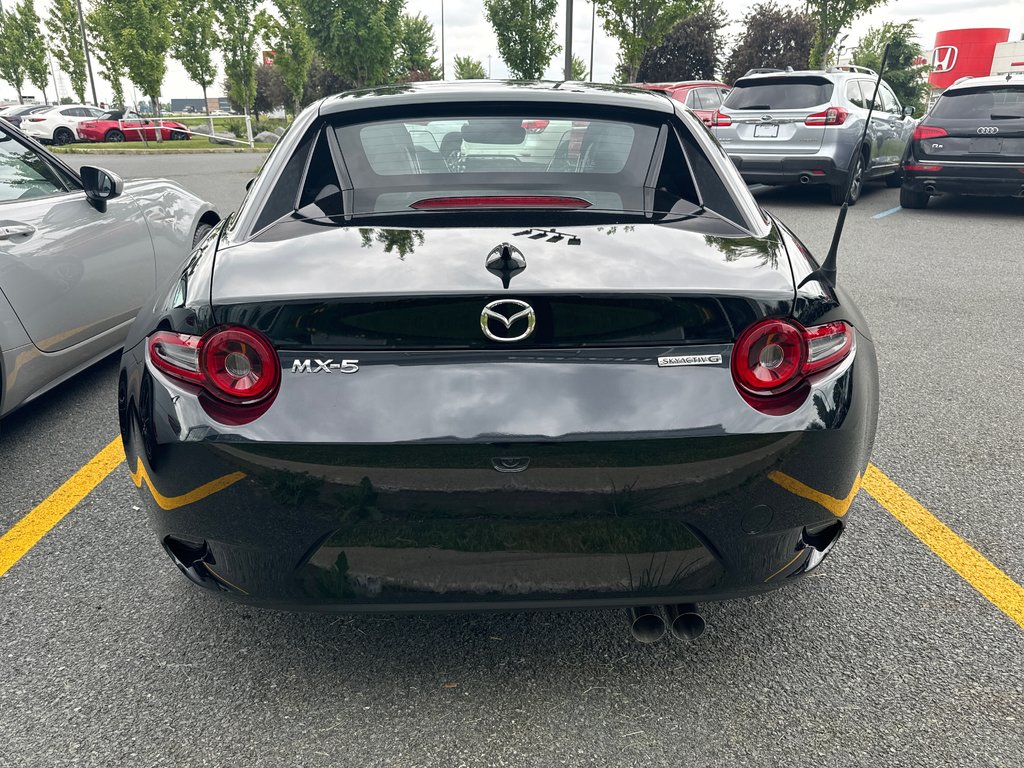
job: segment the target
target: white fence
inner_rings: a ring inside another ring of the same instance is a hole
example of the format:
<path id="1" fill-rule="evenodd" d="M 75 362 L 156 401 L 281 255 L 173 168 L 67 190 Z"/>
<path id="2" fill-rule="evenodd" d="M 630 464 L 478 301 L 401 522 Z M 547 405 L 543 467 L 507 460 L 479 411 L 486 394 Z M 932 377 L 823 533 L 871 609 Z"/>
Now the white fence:
<path id="1" fill-rule="evenodd" d="M 146 138 L 146 132 L 149 126 L 155 124 L 154 137 L 159 133 L 163 133 L 162 129 L 166 123 L 176 123 L 183 126 L 168 129 L 168 140 L 173 133 L 182 133 L 191 136 L 199 136 L 208 138 L 214 143 L 230 143 L 247 145 L 250 149 L 254 149 L 254 144 L 251 115 L 246 114 L 242 116 L 237 115 L 198 115 L 186 118 L 166 118 L 118 119 L 119 130 L 126 140 L 140 140 L 148 146 L 151 141 Z M 246 127 L 246 138 L 215 137 L 210 134 L 195 131 L 194 127 L 185 126 L 179 121 L 183 119 L 201 119 L 208 121 L 209 129 L 214 130 L 213 121 L 218 120 L 236 120 L 243 116 Z M 130 138 L 130 134 L 137 134 L 138 138 Z M 158 141 L 154 138 L 153 142 Z"/>

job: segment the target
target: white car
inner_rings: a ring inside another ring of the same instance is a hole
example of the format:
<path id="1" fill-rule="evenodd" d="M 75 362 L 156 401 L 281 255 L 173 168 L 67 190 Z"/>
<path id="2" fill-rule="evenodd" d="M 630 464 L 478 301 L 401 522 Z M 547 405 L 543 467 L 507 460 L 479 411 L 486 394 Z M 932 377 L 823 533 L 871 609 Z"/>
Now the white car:
<path id="1" fill-rule="evenodd" d="M 78 140 L 77 124 L 83 121 L 95 119 L 103 115 L 105 111 L 96 107 L 78 104 L 54 106 L 47 110 L 36 112 L 23 118 L 19 127 L 28 135 L 41 142 L 63 145 Z"/>

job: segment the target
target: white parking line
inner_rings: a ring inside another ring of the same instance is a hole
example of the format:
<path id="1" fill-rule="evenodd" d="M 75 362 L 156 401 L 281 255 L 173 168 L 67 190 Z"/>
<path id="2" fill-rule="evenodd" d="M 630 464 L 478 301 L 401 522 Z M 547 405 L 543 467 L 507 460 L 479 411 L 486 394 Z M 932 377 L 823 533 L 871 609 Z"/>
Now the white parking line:
<path id="1" fill-rule="evenodd" d="M 902 210 L 902 206 L 898 206 L 879 213 L 872 216 L 873 219 L 879 219 L 885 217 Z"/>

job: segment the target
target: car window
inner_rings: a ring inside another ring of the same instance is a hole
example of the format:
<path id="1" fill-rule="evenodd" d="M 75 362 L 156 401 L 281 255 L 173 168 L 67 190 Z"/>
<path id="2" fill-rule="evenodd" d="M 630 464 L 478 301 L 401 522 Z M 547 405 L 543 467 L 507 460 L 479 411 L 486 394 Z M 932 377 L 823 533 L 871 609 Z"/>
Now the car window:
<path id="1" fill-rule="evenodd" d="M 933 117 L 949 119 L 1002 120 L 1024 120 L 1024 87 L 1009 85 L 977 88 L 969 88 L 946 91 L 938 100 L 930 112 Z"/>
<path id="2" fill-rule="evenodd" d="M 696 88 L 688 92 L 684 104 L 691 109 L 701 109 L 700 102 Z"/>
<path id="3" fill-rule="evenodd" d="M 51 195 L 67 191 L 67 188 L 61 178 L 43 157 L 30 148 L 20 143 L 4 131 L 0 129 L 0 203 L 29 198 Z"/>
<path id="4" fill-rule="evenodd" d="M 735 85 L 725 100 L 724 105 L 727 109 L 746 110 L 806 109 L 826 104 L 831 100 L 834 87 L 833 82 L 820 77 L 808 76 L 802 77 L 740 79 Z"/>
<path id="5" fill-rule="evenodd" d="M 78 110 L 75 108 L 69 108 L 67 109 L 60 110 L 60 114 L 64 116 L 68 116 L 69 117 L 78 115 Z"/>
<path id="6" fill-rule="evenodd" d="M 879 89 L 880 93 L 881 107 L 884 111 L 895 114 L 901 113 L 901 107 L 897 98 L 888 85 L 881 83 Z"/>
<path id="7" fill-rule="evenodd" d="M 706 110 L 713 110 L 721 106 L 721 93 L 719 89 L 715 88 L 699 88 L 694 90 L 701 104 L 700 108 Z"/>
<path id="8" fill-rule="evenodd" d="M 94 118 L 98 118 L 104 115 L 105 113 L 104 111 L 98 108 L 89 108 L 85 111 L 87 116 Z"/>
<path id="9" fill-rule="evenodd" d="M 856 106 L 862 108 L 867 108 L 867 102 L 861 90 L 861 85 L 860 81 L 854 80 L 849 80 L 846 85 L 846 99 Z"/>

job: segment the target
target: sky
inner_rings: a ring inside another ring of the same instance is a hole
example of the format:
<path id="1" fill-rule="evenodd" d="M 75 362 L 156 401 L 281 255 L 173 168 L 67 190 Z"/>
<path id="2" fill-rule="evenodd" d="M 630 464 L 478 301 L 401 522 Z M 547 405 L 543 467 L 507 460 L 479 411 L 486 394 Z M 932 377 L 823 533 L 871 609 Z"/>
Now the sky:
<path id="1" fill-rule="evenodd" d="M 926 50 L 933 46 L 936 33 L 942 30 L 979 27 L 1009 27 L 1011 40 L 1020 39 L 1024 28 L 1024 2 L 1016 0 L 891 0 L 886 5 L 857 20 L 849 31 L 848 45 L 855 44 L 868 28 L 889 21 L 901 22 L 916 18 L 920 42 Z M 498 79 L 508 77 L 508 69 L 498 55 L 495 37 L 484 15 L 483 0 L 406 0 L 406 11 L 411 14 L 423 13 L 434 25 L 440 59 L 441 6 L 444 6 L 444 37 L 445 73 L 450 80 L 453 76 L 453 59 L 456 54 L 471 56 L 481 61 L 492 77 Z M 592 37 L 594 79 L 607 82 L 612 79 L 618 56 L 618 44 L 603 31 L 599 16 L 592 36 L 592 3 L 588 0 L 574 0 L 573 49 L 589 63 Z M 191 83 L 180 64 L 170 59 L 162 93 L 164 99 L 201 97 L 201 89 Z M 731 23 L 726 32 L 734 37 L 742 28 L 739 21 L 751 3 L 743 0 L 720 0 Z M 565 56 L 563 52 L 553 59 L 546 73 L 547 78 L 560 79 Z M 565 0 L 561 0 L 556 18 L 559 44 L 564 45 Z M 97 78 L 97 96 L 102 101 L 111 101 L 110 85 Z M 37 13 L 44 18 L 49 8 L 49 0 L 36 0 Z M 0 99 L 13 97 L 13 89 L 0 82 Z M 70 88 L 67 78 L 57 73 L 62 82 L 61 95 L 68 95 Z M 221 95 L 220 76 L 210 95 Z M 126 81 L 125 94 L 131 99 L 132 88 Z M 52 83 L 47 94 L 53 100 Z M 30 87 L 26 93 L 36 90 Z"/>

